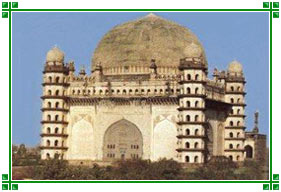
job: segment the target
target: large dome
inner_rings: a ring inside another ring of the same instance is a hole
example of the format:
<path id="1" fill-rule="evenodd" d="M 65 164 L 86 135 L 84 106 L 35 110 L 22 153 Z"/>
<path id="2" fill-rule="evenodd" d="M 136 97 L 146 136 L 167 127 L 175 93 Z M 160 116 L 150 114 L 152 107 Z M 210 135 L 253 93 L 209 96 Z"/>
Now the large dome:
<path id="1" fill-rule="evenodd" d="M 207 66 L 204 50 L 197 37 L 188 29 L 176 23 L 167 20 L 153 14 L 150 14 L 137 20 L 128 22 L 115 27 L 106 34 L 99 43 L 92 57 L 92 70 L 98 64 L 100 63 L 106 73 L 111 68 L 126 67 L 124 68 L 139 66 L 149 69 L 151 59 L 155 59 L 158 68 L 170 68 L 177 69 L 180 59 L 192 56 L 194 52 L 194 57 L 202 56 L 205 63 Z M 169 73 L 169 70 L 161 70 L 165 73 Z M 148 70 L 142 70 L 143 72 Z"/>

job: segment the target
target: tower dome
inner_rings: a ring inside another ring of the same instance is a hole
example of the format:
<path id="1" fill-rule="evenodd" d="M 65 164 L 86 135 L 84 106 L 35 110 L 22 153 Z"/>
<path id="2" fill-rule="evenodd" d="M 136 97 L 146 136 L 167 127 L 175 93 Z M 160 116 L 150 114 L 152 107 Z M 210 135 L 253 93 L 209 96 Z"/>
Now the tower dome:
<path id="1" fill-rule="evenodd" d="M 146 16 L 139 19 L 122 24 L 117 26 L 112 29 L 102 38 L 94 52 L 92 58 L 92 71 L 94 68 L 100 62 L 103 69 L 118 68 L 125 68 L 139 66 L 149 69 L 151 63 L 151 59 L 155 59 L 158 69 L 165 68 L 170 68 L 176 71 L 179 65 L 180 59 L 187 57 L 195 57 L 202 56 L 205 65 L 207 66 L 207 63 L 203 47 L 197 37 L 188 29 L 174 22 L 162 18 L 151 13 Z M 146 70 L 138 71 L 136 73 L 144 73 Z M 163 73 L 170 73 L 167 71 L 163 70 Z M 117 74 L 121 74 L 119 70 Z M 105 74 L 107 70 L 104 70 Z"/>
<path id="2" fill-rule="evenodd" d="M 231 62 L 228 67 L 228 72 L 231 73 L 243 73 L 243 68 L 241 63 L 235 60 Z"/>
<path id="3" fill-rule="evenodd" d="M 54 47 L 50 50 L 48 52 L 46 58 L 46 62 L 61 62 L 61 64 L 64 60 L 64 54 L 59 48 L 55 46 L 56 47 Z"/>

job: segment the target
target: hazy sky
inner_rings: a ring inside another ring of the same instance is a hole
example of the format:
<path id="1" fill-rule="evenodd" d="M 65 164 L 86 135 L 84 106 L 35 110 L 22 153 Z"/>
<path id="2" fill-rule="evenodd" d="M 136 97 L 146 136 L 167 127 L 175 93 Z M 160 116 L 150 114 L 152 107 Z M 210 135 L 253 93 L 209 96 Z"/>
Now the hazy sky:
<path id="1" fill-rule="evenodd" d="M 118 24 L 141 17 L 148 13 L 142 12 L 120 12 L 58 13 L 27 13 L 13 12 L 12 33 L 12 93 L 12 130 L 13 144 L 17 144 L 24 143 L 30 146 L 36 145 L 40 143 L 41 119 L 41 101 L 40 97 L 42 93 L 42 72 L 45 60 L 46 52 L 55 45 L 62 49 L 65 53 L 65 61 L 72 59 L 75 61 L 76 71 L 84 64 L 89 75 L 90 70 L 90 63 L 92 54 L 99 41 L 107 31 Z M 253 113 L 258 109 L 260 113 L 260 132 L 268 135 L 269 129 L 269 40 L 268 13 L 264 13 L 260 12 L 242 13 L 237 12 L 233 13 L 219 13 L 211 12 L 207 13 L 193 12 L 159 12 L 155 14 L 176 22 L 191 29 L 198 37 L 205 49 L 209 65 L 209 77 L 216 66 L 220 70 L 227 69 L 228 63 L 235 59 L 243 63 L 244 73 L 247 81 L 246 88 L 247 93 L 246 98 L 247 105 L 246 110 L 246 120 L 247 130 L 253 129 Z"/>

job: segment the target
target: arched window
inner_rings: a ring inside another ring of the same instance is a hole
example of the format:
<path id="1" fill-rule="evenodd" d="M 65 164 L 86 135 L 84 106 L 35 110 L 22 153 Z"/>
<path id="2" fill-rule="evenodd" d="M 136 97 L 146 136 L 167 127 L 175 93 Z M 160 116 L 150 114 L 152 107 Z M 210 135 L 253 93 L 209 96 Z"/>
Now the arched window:
<path id="1" fill-rule="evenodd" d="M 198 135 L 199 131 L 198 129 L 195 129 L 195 135 Z"/>
<path id="2" fill-rule="evenodd" d="M 198 93 L 199 88 L 196 88 L 195 90 L 195 94 L 199 94 Z"/>
<path id="3" fill-rule="evenodd" d="M 126 90 L 124 88 L 123 93 L 124 94 L 126 94 Z"/>
<path id="4" fill-rule="evenodd" d="M 59 94 L 59 90 L 56 90 L 55 95 L 58 96 Z"/>
<path id="5" fill-rule="evenodd" d="M 58 134 L 59 128 L 57 126 L 55 129 L 55 134 Z"/>
<path id="6" fill-rule="evenodd" d="M 196 101 L 195 102 L 195 107 L 198 107 L 198 103 L 200 102 Z"/>
<path id="7" fill-rule="evenodd" d="M 56 77 L 56 83 L 59 83 L 59 77 Z"/>
<path id="8" fill-rule="evenodd" d="M 56 152 L 54 155 L 54 159 L 59 159 L 59 154 Z"/>
<path id="9" fill-rule="evenodd" d="M 190 130 L 188 129 L 186 129 L 186 135 L 190 135 Z"/>
<path id="10" fill-rule="evenodd" d="M 194 159 L 194 163 L 198 163 L 198 156 L 195 156 Z"/>
<path id="11" fill-rule="evenodd" d="M 47 129 L 47 134 L 50 134 L 51 132 L 51 130 L 49 126 Z"/>
<path id="12" fill-rule="evenodd" d="M 229 134 L 230 138 L 233 138 L 233 133 L 231 131 Z"/>
<path id="13" fill-rule="evenodd" d="M 48 152 L 46 155 L 47 159 L 50 159 L 50 154 Z"/>
<path id="14" fill-rule="evenodd" d="M 78 89 L 77 94 L 80 95 L 80 90 L 79 91 Z"/>
<path id="15" fill-rule="evenodd" d="M 195 115 L 195 119 L 193 119 L 197 122 L 199 120 L 199 116 L 197 115 Z"/>
<path id="16" fill-rule="evenodd" d="M 238 150 L 240 148 L 240 144 L 237 144 L 236 147 Z"/>
<path id="17" fill-rule="evenodd" d="M 59 115 L 56 115 L 55 117 L 55 121 L 58 121 L 59 117 Z"/>
<path id="18" fill-rule="evenodd" d="M 50 75 L 48 78 L 50 83 L 52 83 L 52 77 Z"/>
<path id="19" fill-rule="evenodd" d="M 229 149 L 233 149 L 233 144 L 229 144 Z"/>
<path id="20" fill-rule="evenodd" d="M 103 92 L 101 88 L 99 91 L 99 94 L 102 94 Z M 119 89 L 118 92 L 119 94 Z"/>
<path id="21" fill-rule="evenodd" d="M 237 91 L 240 91 L 240 86 L 238 86 L 237 89 Z"/>
<path id="22" fill-rule="evenodd" d="M 191 92 L 191 90 L 188 86 L 187 90 L 187 94 L 190 94 Z"/>
<path id="23" fill-rule="evenodd" d="M 47 146 L 50 146 L 50 140 L 47 140 L 46 143 Z"/>
<path id="24" fill-rule="evenodd" d="M 240 126 L 240 121 L 238 121 L 237 124 L 237 126 Z"/>
<path id="25" fill-rule="evenodd" d="M 250 145 L 246 145 L 248 146 L 245 146 L 246 158 L 253 158 L 253 149 Z"/>
<path id="26" fill-rule="evenodd" d="M 233 156 L 231 155 L 230 154 L 229 158 L 232 162 L 233 159 Z"/>
<path id="27" fill-rule="evenodd" d="M 129 93 L 131 94 L 132 93 L 132 89 L 129 89 Z"/>
<path id="28" fill-rule="evenodd" d="M 190 101 L 185 102 L 187 103 L 187 107 L 190 107 Z"/>
<path id="29" fill-rule="evenodd" d="M 241 137 L 240 136 L 240 132 L 237 133 L 237 138 Z"/>
<path id="30" fill-rule="evenodd" d="M 230 103 L 234 103 L 234 99 L 232 97 L 230 101 L 232 102 Z"/>
<path id="31" fill-rule="evenodd" d="M 48 102 L 48 108 L 51 108 L 51 102 Z"/>
<path id="32" fill-rule="evenodd" d="M 194 148 L 198 148 L 198 144 L 199 146 L 198 142 L 195 142 L 194 144 Z"/>
<path id="33" fill-rule="evenodd" d="M 75 90 L 72 90 L 72 94 L 74 95 L 75 94 Z"/>
<path id="34" fill-rule="evenodd" d="M 190 148 L 190 146 L 189 142 L 186 142 L 185 145 L 186 148 Z"/>
<path id="35" fill-rule="evenodd" d="M 240 103 L 240 98 L 238 98 L 237 101 L 237 103 Z"/>
<path id="36" fill-rule="evenodd" d="M 58 140 L 56 140 L 55 139 L 54 146 L 58 146 Z"/>
<path id="37" fill-rule="evenodd" d="M 191 80 L 191 75 L 189 73 L 187 76 L 187 80 Z"/>
<path id="38" fill-rule="evenodd" d="M 58 108 L 59 108 L 59 102 L 56 102 L 55 107 Z"/>
<path id="39" fill-rule="evenodd" d="M 232 85 L 231 87 L 231 91 L 234 91 L 234 87 Z"/>
<path id="40" fill-rule="evenodd" d="M 240 160 L 240 156 L 238 155 L 236 158 L 237 162 L 238 161 Z"/>
<path id="41" fill-rule="evenodd" d="M 197 73 L 195 76 L 195 80 L 199 80 L 199 75 Z"/>
<path id="42" fill-rule="evenodd" d="M 190 121 L 190 116 L 188 114 L 186 117 L 186 121 L 190 122 L 188 121 Z"/>
<path id="43" fill-rule="evenodd" d="M 51 121 L 51 115 L 47 115 L 47 120 L 50 121 Z"/>
<path id="44" fill-rule="evenodd" d="M 160 89 L 160 94 L 164 93 L 163 92 L 163 89 Z"/>
<path id="45" fill-rule="evenodd" d="M 233 121 L 230 121 L 230 126 L 233 126 Z"/>
<path id="46" fill-rule="evenodd" d="M 52 91 L 50 90 L 48 90 L 48 95 L 52 95 Z"/>
<path id="47" fill-rule="evenodd" d="M 237 112 L 237 114 L 240 114 L 240 109 L 238 109 Z"/>
<path id="48" fill-rule="evenodd" d="M 188 162 L 186 163 L 190 162 L 190 160 L 189 156 L 185 156 L 185 162 Z"/>

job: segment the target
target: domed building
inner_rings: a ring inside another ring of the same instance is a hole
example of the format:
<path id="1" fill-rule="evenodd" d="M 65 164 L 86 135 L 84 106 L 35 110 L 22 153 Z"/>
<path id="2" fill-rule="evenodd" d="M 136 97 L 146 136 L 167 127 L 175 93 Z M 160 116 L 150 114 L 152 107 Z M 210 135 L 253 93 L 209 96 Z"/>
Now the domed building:
<path id="1" fill-rule="evenodd" d="M 235 161 L 241 162 L 246 158 L 258 158 L 266 140 L 264 137 L 254 137 L 259 134 L 256 127 L 254 132 L 250 132 L 251 138 L 247 137 L 245 131 L 245 79 L 242 66 L 238 61 L 234 61 L 229 64 L 227 71 L 214 70 L 213 79 L 207 79 L 208 64 L 204 48 L 196 36 L 188 29 L 151 13 L 145 17 L 116 26 L 102 38 L 93 54 L 91 61 L 91 74 L 87 75 L 83 67 L 76 76 L 74 60 L 65 63 L 63 51 L 56 47 L 52 48 L 47 54 L 43 75 L 41 154 L 42 159 L 57 158 L 65 159 L 74 164 L 90 164 L 94 162 L 111 162 L 115 160 L 141 158 L 156 161 L 162 158 L 173 159 L 182 163 L 204 163 L 214 156 L 225 156 Z"/>

